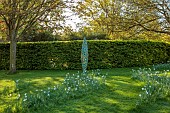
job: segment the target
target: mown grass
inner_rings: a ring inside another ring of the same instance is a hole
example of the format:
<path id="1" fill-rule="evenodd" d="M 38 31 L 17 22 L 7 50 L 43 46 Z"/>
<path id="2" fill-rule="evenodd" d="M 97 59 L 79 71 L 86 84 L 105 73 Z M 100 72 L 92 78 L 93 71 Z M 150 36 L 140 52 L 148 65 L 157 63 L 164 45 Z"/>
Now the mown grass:
<path id="1" fill-rule="evenodd" d="M 132 68 L 117 68 L 113 69 L 109 69 L 101 70 L 102 73 L 108 73 L 107 77 L 106 78 L 106 83 L 105 87 L 101 90 L 95 91 L 89 94 L 82 97 L 63 102 L 64 103 L 53 105 L 49 109 L 36 111 L 36 113 L 169 113 L 170 111 L 170 97 L 160 100 L 157 101 L 151 105 L 147 105 L 140 108 L 136 108 L 136 102 L 138 101 L 140 92 L 141 92 L 141 89 L 144 84 L 143 82 L 136 81 L 131 79 Z M 7 105 L 12 103 L 14 98 L 16 98 L 16 95 L 11 96 L 5 96 L 7 97 L 2 96 L 2 92 L 5 87 L 6 86 L 10 86 L 11 90 L 14 88 L 14 80 L 16 80 L 20 79 L 26 82 L 29 81 L 31 87 L 27 88 L 27 85 L 23 86 L 21 93 L 29 92 L 33 90 L 39 89 L 43 89 L 53 85 L 60 84 L 64 78 L 67 72 L 68 73 L 75 73 L 78 71 L 74 70 L 68 71 L 50 70 L 39 71 L 37 70 L 31 70 L 29 71 L 18 71 L 18 73 L 14 75 L 6 75 L 7 71 L 0 71 L 0 112 L 3 112 L 4 109 Z"/>

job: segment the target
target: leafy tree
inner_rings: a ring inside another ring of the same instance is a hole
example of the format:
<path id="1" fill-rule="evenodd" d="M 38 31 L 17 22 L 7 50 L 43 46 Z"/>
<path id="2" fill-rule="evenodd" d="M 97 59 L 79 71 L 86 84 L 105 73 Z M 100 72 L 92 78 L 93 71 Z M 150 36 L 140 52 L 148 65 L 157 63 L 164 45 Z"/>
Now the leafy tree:
<path id="1" fill-rule="evenodd" d="M 73 11 L 76 11 L 80 16 L 81 17 L 88 22 L 88 23 L 94 31 L 98 31 L 100 32 L 102 31 L 107 33 L 108 34 L 112 34 L 116 31 L 120 31 L 121 27 L 120 29 L 118 25 L 120 15 L 121 7 L 122 7 L 120 3 L 115 4 L 115 0 L 94 0 L 96 1 L 90 0 L 85 0 L 87 1 L 79 2 L 78 2 L 76 7 L 73 7 Z"/>
<path id="2" fill-rule="evenodd" d="M 42 26 L 38 25 L 40 24 L 38 22 L 35 26 L 30 29 L 23 35 L 21 35 L 23 36 L 19 38 L 19 41 L 24 42 L 30 42 L 45 41 L 52 41 L 61 40 L 61 36 L 52 29 L 54 29 L 53 27 L 49 28 L 47 28 L 47 29 Z"/>
<path id="3" fill-rule="evenodd" d="M 6 34 L 4 33 L 6 29 L 5 25 L 5 21 L 4 23 L 3 19 L 0 18 L 0 41 L 4 41 L 6 36 Z"/>
<path id="4" fill-rule="evenodd" d="M 60 13 L 58 9 L 59 8 L 64 7 L 64 2 L 60 0 L 0 0 L 0 17 L 5 23 L 7 37 L 10 41 L 10 69 L 9 73 L 15 73 L 16 71 L 16 45 L 18 38 L 24 34 L 28 30 L 37 22 L 39 21 L 39 22 L 43 21 L 44 22 L 51 21 L 51 19 L 56 19 L 54 14 L 58 14 Z"/>
<path id="5" fill-rule="evenodd" d="M 72 10 L 76 12 L 81 17 L 85 20 L 94 31 L 100 32 L 102 31 L 108 34 L 113 35 L 118 34 L 122 34 L 133 35 L 131 36 L 138 34 L 148 31 L 149 32 L 157 33 L 166 34 L 170 35 L 170 0 L 94 0 L 84 0 L 86 1 L 81 1 L 77 2 L 77 6 L 73 6 Z"/>
<path id="6" fill-rule="evenodd" d="M 127 29 L 131 29 L 136 27 L 140 30 L 143 31 L 150 31 L 158 33 L 162 33 L 170 35 L 170 0 L 136 0 L 130 1 L 132 0 L 127 0 L 126 5 L 124 9 L 124 23 L 128 23 L 126 27 Z"/>

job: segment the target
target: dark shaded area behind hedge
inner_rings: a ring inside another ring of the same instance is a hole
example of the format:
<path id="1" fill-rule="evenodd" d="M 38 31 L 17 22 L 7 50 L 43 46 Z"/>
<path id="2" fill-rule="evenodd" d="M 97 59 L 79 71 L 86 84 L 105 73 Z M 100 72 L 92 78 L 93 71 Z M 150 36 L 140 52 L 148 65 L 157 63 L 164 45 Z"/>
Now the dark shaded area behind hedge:
<path id="1" fill-rule="evenodd" d="M 170 58 L 170 44 L 159 42 L 135 41 L 88 41 L 89 54 L 89 58 L 88 69 L 105 68 L 125 67 L 148 66 L 154 64 L 162 63 L 167 62 Z M 81 69 L 81 49 L 82 41 L 67 41 L 63 42 L 47 42 L 25 43 L 18 43 L 17 48 L 17 69 L 24 69 L 28 70 L 39 69 Z M 0 69 L 8 69 L 9 65 L 9 44 L 2 44 L 1 42 L 0 47 Z"/>

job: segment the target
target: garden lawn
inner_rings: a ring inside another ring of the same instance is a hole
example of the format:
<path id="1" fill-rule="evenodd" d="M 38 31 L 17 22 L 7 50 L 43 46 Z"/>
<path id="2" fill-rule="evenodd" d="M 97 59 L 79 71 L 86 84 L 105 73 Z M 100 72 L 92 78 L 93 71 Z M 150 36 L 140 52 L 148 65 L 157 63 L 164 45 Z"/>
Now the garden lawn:
<path id="1" fill-rule="evenodd" d="M 136 108 L 136 104 L 139 99 L 139 95 L 141 91 L 142 92 L 141 88 L 143 87 L 144 83 L 134 80 L 131 79 L 132 68 L 116 68 L 114 69 L 105 69 L 101 70 L 101 73 L 108 73 L 107 77 L 106 78 L 106 84 L 103 89 L 98 90 L 78 98 L 68 100 L 60 104 L 52 105 L 45 112 L 44 110 L 34 111 L 37 113 L 170 113 L 170 96 L 165 99 L 159 100 L 154 103 L 150 105 L 143 106 L 142 108 Z M 14 79 L 15 81 L 19 79 L 25 81 L 25 83 L 28 83 L 28 80 L 31 87 L 27 87 L 27 84 L 23 85 L 23 87 L 21 93 L 31 92 L 32 91 L 38 89 L 44 89 L 48 87 L 51 87 L 62 82 L 67 72 L 68 73 L 74 73 L 78 72 L 74 70 L 69 71 L 69 70 L 64 71 L 54 70 L 45 70 L 41 71 L 37 70 L 32 70 L 28 71 L 18 71 L 18 73 L 14 75 L 6 75 L 7 71 L 0 71 L 0 113 L 3 112 L 4 108 L 8 105 L 12 103 L 14 99 L 18 95 L 12 94 L 10 97 L 9 95 L 5 97 L 2 94 L 5 87 L 6 86 L 10 86 L 10 90 L 14 89 Z M 49 105 L 50 106 L 50 102 Z"/>

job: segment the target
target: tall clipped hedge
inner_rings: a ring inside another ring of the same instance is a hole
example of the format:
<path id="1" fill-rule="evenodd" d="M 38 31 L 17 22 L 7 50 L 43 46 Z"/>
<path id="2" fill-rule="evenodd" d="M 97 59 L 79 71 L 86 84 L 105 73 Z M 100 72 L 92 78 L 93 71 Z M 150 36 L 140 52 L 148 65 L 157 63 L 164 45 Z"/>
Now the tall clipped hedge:
<path id="1" fill-rule="evenodd" d="M 154 64 L 156 64 L 166 62 L 170 59 L 170 44 L 161 42 L 138 41 L 88 41 L 89 54 L 89 58 L 88 69 L 105 68 L 125 67 L 148 66 Z M 24 69 L 29 70 L 37 69 L 41 70 L 42 69 L 81 69 L 81 49 L 82 41 L 61 41 L 57 42 L 45 42 L 23 43 L 18 43 L 17 46 L 17 69 Z M 7 43 L 0 43 L 0 69 L 8 69 L 9 67 L 9 44 Z"/>

